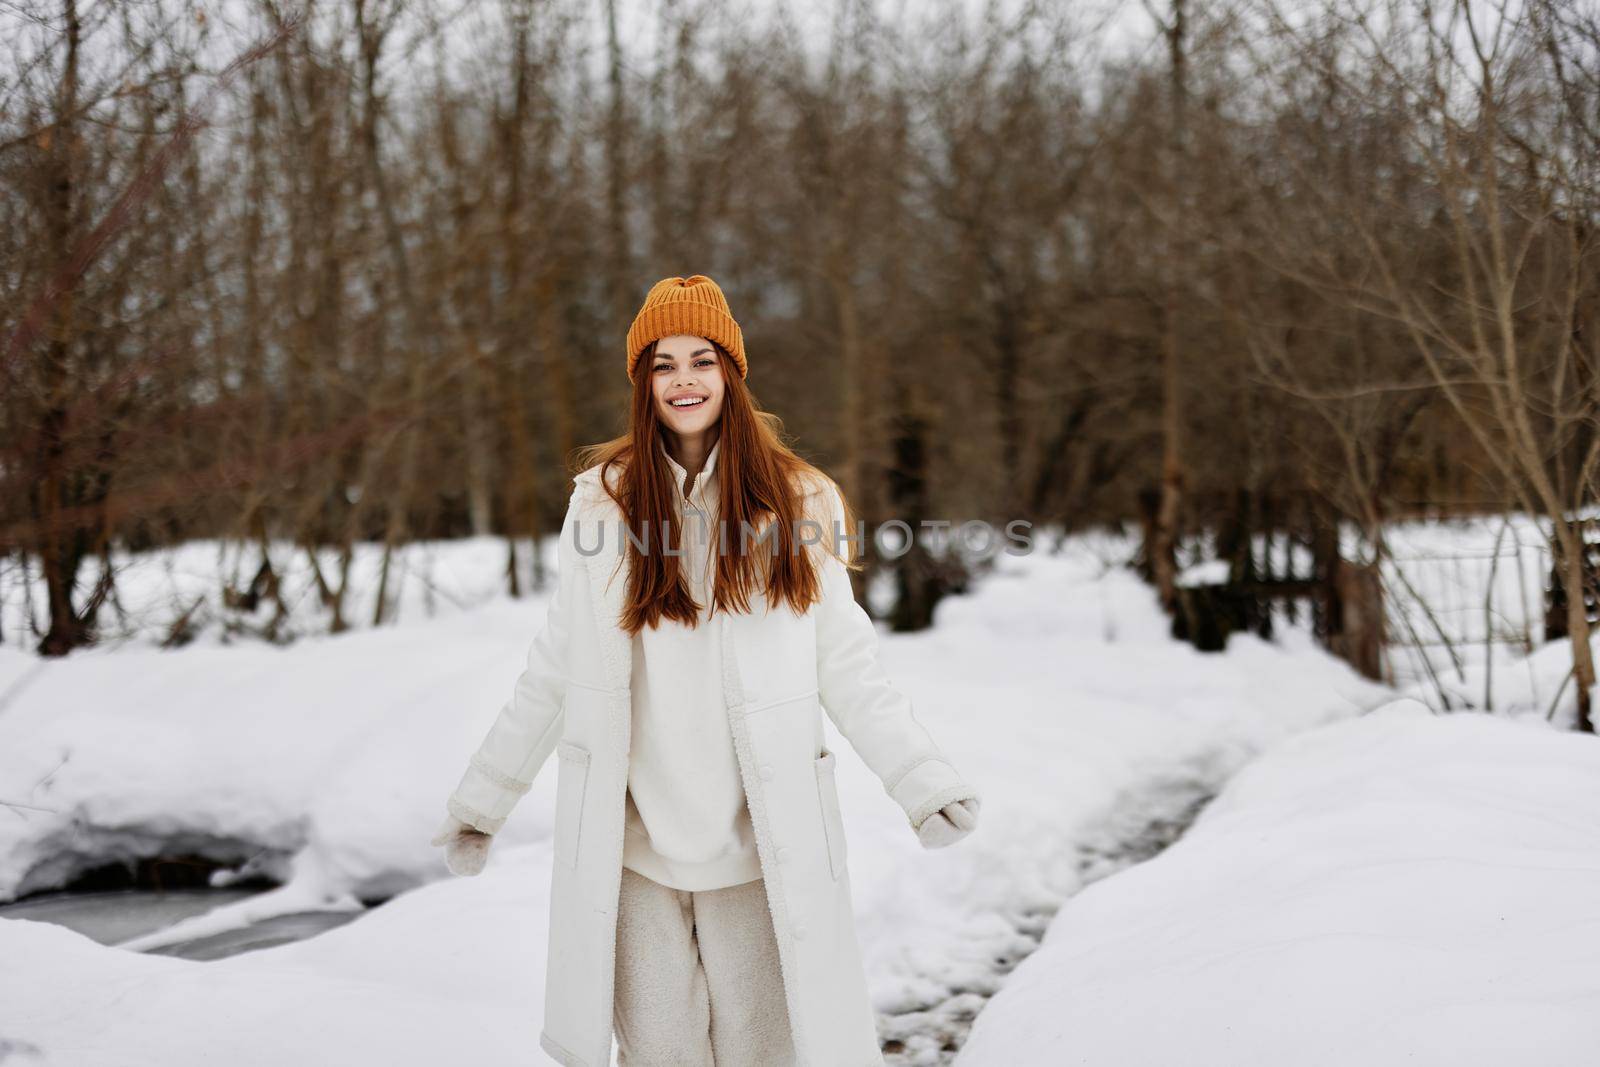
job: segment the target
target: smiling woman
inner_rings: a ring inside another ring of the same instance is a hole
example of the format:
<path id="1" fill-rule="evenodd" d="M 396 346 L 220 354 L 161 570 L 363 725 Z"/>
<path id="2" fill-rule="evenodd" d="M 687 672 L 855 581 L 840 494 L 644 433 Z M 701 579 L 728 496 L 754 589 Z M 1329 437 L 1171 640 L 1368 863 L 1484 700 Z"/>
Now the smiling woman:
<path id="1" fill-rule="evenodd" d="M 876 630 L 851 590 L 850 510 L 834 482 L 782 443 L 781 423 L 750 394 L 743 334 L 715 281 L 697 275 L 664 279 L 651 289 L 628 334 L 627 367 L 633 387 L 628 434 L 584 450 L 561 537 L 559 587 L 514 691 L 447 802 L 450 817 L 435 839 L 458 874 L 481 870 L 489 844 L 552 752 L 559 757 L 543 1048 L 564 1065 L 605 1067 L 616 1039 L 619 1065 L 787 1064 L 850 1067 L 883 1063 L 854 928 L 844 824 L 822 717 L 825 712 L 900 808 L 925 848 L 949 845 L 975 828 L 980 798 L 927 733 L 878 663 Z M 629 533 L 591 551 L 596 525 L 620 525 Z M 760 531 L 760 551 L 746 551 L 746 529 Z"/>
<path id="2" fill-rule="evenodd" d="M 712 341 L 688 335 L 673 335 L 654 342 L 650 363 L 650 385 L 664 429 L 677 437 L 682 458 L 702 460 L 709 449 L 706 444 L 721 416 L 725 390 L 720 353 Z"/>

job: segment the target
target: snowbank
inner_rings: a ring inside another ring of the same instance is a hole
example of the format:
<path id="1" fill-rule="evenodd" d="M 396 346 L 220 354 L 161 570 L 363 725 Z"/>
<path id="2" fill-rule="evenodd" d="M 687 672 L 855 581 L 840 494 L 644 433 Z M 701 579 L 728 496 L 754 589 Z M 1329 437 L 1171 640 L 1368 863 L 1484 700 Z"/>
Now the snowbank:
<path id="1" fill-rule="evenodd" d="M 228 1064 L 232 1067 L 282 1067 L 286 1064 L 373 1064 L 426 1067 L 458 1063 L 517 1064 L 544 1062 L 536 1046 L 543 998 L 544 915 L 548 898 L 549 851 L 535 847 L 508 848 L 479 878 L 441 882 L 402 896 L 354 922 L 305 941 L 207 963 L 109 948 L 55 924 L 22 920 L 0 920 L 0 1060 L 10 1051 L 20 1066 L 62 1067 Z"/>
<path id="2" fill-rule="evenodd" d="M 1037 952 L 1024 961 L 979 1018 L 958 1061 L 964 1067 L 1083 1064 L 1341 1067 L 1593 1064 L 1600 1031 L 1600 740 L 1522 721 L 1470 714 L 1438 716 L 1405 699 L 1370 715 L 1293 737 L 1239 773 L 1179 842 L 1154 859 L 1093 884 L 1063 907 Z"/>

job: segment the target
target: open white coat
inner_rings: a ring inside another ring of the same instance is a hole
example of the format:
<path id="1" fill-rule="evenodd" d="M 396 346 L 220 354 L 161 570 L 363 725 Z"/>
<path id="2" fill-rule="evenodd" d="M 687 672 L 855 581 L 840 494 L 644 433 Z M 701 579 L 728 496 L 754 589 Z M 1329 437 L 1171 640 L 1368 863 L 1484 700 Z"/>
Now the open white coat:
<path id="1" fill-rule="evenodd" d="M 751 614 L 713 615 L 723 649 L 725 704 L 755 832 L 779 952 L 798 1064 L 808 1067 L 862 1067 L 883 1064 L 854 927 L 845 839 L 834 778 L 835 755 L 825 747 L 820 713 L 825 712 L 906 814 L 911 830 L 948 803 L 977 796 L 915 717 L 907 697 L 890 683 L 878 662 L 875 626 L 854 599 L 844 563 L 822 550 L 823 598 L 803 616 L 758 597 Z M 497 832 L 552 752 L 558 763 L 543 1049 L 568 1067 L 606 1067 L 612 1055 L 615 947 L 631 725 L 631 638 L 618 625 L 625 603 L 628 564 L 619 533 L 623 516 L 591 469 L 578 475 L 560 537 L 558 588 L 514 691 L 476 752 L 447 806 L 457 817 L 487 832 Z M 807 511 L 826 531 L 843 530 L 843 500 L 830 482 L 807 487 Z"/>

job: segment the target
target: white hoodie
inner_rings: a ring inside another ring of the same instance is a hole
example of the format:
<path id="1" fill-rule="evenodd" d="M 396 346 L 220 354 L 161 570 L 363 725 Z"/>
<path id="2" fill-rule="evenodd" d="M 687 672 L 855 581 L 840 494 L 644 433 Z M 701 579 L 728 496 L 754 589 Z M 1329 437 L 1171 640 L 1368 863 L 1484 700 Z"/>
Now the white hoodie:
<path id="1" fill-rule="evenodd" d="M 671 619 L 643 629 L 633 637 L 632 732 L 622 865 L 673 888 L 699 891 L 741 884 L 762 876 L 755 838 L 724 704 L 720 648 L 707 614 L 713 578 L 707 553 L 715 538 L 718 504 L 715 464 L 720 442 L 713 446 L 686 500 L 682 490 L 688 472 L 669 455 L 665 455 L 673 477 L 673 496 L 683 528 L 683 555 L 678 560 L 696 602 L 701 605 L 700 624 L 693 628 Z"/>

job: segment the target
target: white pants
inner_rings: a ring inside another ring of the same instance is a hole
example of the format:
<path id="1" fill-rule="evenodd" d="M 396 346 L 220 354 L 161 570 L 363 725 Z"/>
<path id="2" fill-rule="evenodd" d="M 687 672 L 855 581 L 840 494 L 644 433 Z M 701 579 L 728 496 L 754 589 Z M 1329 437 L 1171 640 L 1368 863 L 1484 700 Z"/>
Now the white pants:
<path id="1" fill-rule="evenodd" d="M 763 880 L 757 879 L 737 886 L 705 891 L 678 890 L 623 867 L 618 911 L 614 1011 L 619 1067 L 785 1067 L 795 1062 L 777 946 Z"/>

